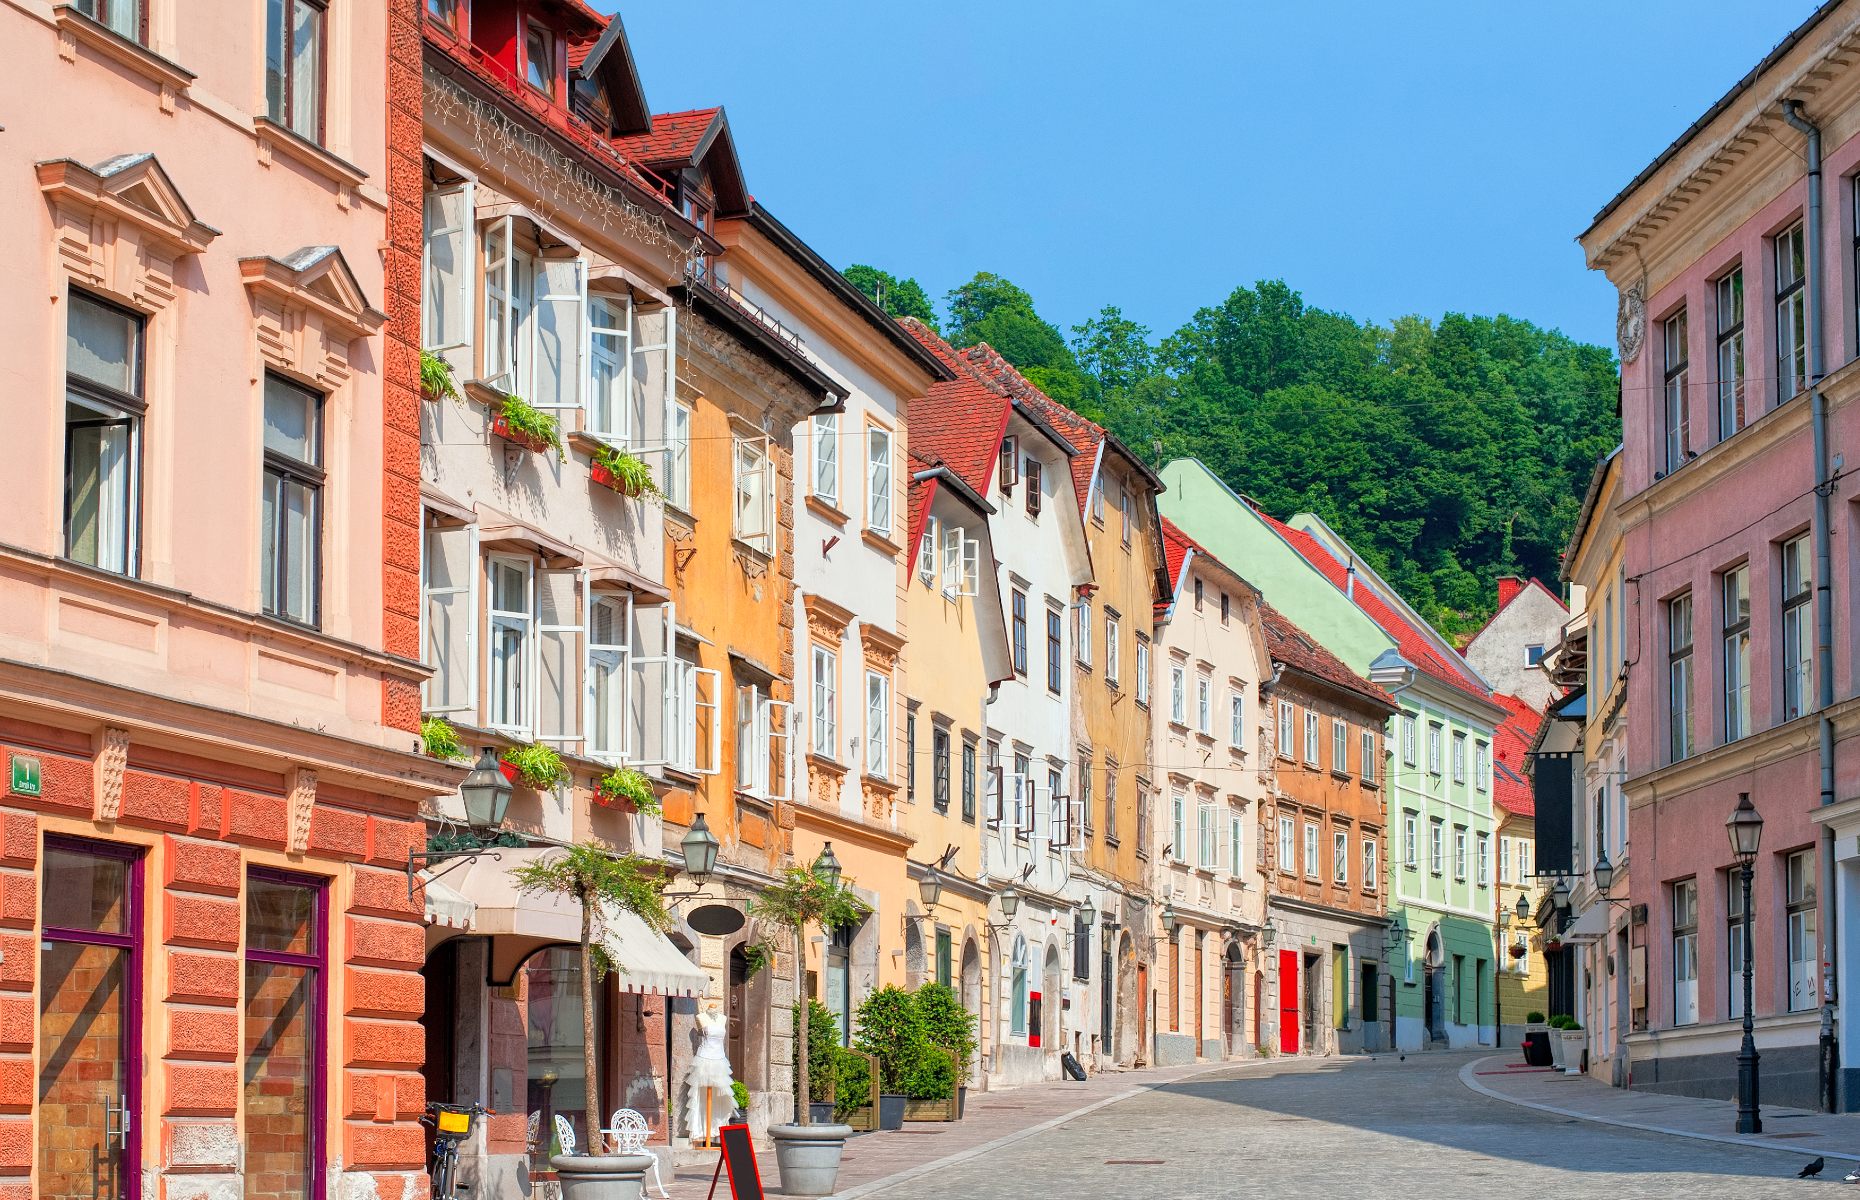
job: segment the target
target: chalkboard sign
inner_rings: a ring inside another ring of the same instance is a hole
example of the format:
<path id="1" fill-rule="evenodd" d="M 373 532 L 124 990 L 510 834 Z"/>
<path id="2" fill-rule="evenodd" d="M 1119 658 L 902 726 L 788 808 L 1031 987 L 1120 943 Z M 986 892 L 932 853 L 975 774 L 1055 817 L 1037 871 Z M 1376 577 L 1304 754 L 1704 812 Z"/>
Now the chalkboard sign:
<path id="1" fill-rule="evenodd" d="M 734 1200 L 765 1200 L 749 1128 L 746 1124 L 723 1125 L 719 1131 L 722 1146 L 719 1169 L 727 1168 L 729 1175 L 730 1193 Z M 714 1173 L 712 1188 L 713 1196 L 717 1180 Z"/>

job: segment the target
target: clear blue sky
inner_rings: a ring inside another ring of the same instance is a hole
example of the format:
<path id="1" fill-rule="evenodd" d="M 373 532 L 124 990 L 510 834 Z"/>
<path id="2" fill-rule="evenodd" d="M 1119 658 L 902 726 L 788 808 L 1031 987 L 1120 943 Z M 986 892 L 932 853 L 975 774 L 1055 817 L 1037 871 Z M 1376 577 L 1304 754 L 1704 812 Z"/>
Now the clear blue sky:
<path id="1" fill-rule="evenodd" d="M 654 111 L 725 104 L 752 193 L 836 266 L 862 261 L 918 278 L 934 299 L 984 268 L 1019 282 L 1063 333 L 1110 302 L 1162 335 L 1241 284 L 1282 276 L 1314 304 L 1380 322 L 1404 313 L 1505 312 L 1612 345 L 1614 293 L 1584 262 L 1574 239 L 1603 204 L 1812 10 L 1815 0 L 1158 0 L 1138 5 L 1037 0 L 790 0 L 786 3 L 596 3 L 622 12 Z"/>

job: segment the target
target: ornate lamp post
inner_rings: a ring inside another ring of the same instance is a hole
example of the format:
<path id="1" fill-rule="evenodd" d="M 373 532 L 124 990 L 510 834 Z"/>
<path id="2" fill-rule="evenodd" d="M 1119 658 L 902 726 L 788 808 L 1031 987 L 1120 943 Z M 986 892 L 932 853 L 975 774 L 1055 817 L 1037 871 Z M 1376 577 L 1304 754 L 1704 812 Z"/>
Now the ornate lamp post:
<path id="1" fill-rule="evenodd" d="M 1510 910 L 1501 908 L 1498 914 L 1498 922 L 1500 930 L 1500 956 L 1494 980 L 1495 1024 L 1495 1046 L 1502 1046 L 1502 977 L 1505 972 L 1504 958 L 1508 955 L 1509 943 L 1509 932 L 1512 916 Z"/>
<path id="2" fill-rule="evenodd" d="M 1738 803 L 1725 824 L 1740 872 L 1743 898 L 1743 1017 L 1742 1040 L 1737 1060 L 1738 1076 L 1738 1108 L 1736 1131 L 1742 1135 L 1762 1132 L 1759 1110 L 1759 1057 L 1754 1044 L 1753 1004 L 1753 940 L 1752 883 L 1754 863 L 1759 850 L 1763 819 L 1752 803 L 1748 793 L 1741 793 Z"/>

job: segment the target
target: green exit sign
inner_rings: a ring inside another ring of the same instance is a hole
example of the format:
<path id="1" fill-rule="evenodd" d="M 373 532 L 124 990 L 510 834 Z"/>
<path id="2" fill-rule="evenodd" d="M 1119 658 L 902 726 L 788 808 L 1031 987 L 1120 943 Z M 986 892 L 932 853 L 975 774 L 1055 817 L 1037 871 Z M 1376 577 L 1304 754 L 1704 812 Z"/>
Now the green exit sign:
<path id="1" fill-rule="evenodd" d="M 15 755 L 11 757 L 10 790 L 12 794 L 31 797 L 40 797 L 42 782 L 40 760 L 35 757 Z"/>

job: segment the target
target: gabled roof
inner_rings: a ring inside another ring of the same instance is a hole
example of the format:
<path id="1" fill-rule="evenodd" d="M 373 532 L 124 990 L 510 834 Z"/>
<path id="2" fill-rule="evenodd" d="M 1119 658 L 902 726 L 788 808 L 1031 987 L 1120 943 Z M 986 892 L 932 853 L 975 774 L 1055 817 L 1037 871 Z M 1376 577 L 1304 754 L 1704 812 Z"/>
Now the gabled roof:
<path id="1" fill-rule="evenodd" d="M 598 81 L 604 87 L 613 112 L 614 132 L 622 134 L 645 131 L 651 128 L 652 119 L 621 18 L 616 14 L 603 19 L 605 23 L 598 36 L 571 42 L 567 51 L 571 76 Z"/>
<path id="2" fill-rule="evenodd" d="M 740 215 L 748 210 L 749 199 L 726 116 L 721 106 L 651 116 L 649 131 L 612 140 L 617 149 L 632 160 L 668 178 L 687 168 L 702 167 L 708 170 L 721 215 Z"/>
<path id="3" fill-rule="evenodd" d="M 999 390 L 988 386 L 978 375 L 961 367 L 959 354 L 919 320 L 906 317 L 898 324 L 951 370 L 953 378 L 933 384 L 922 397 L 912 401 L 907 408 L 907 428 L 911 457 L 926 467 L 946 467 L 976 493 L 986 496 L 1011 411 L 1009 398 Z M 920 505 L 913 497 L 908 547 L 914 555 L 922 532 L 929 493 Z"/>
<path id="4" fill-rule="evenodd" d="M 1393 697 L 1380 687 L 1352 671 L 1333 654 L 1262 598 L 1259 607 L 1267 648 L 1274 662 L 1357 695 L 1392 712 L 1399 707 Z"/>
<path id="5" fill-rule="evenodd" d="M 1492 699 L 1506 711 L 1506 717 L 1495 729 L 1493 753 L 1494 801 L 1507 811 L 1520 816 L 1535 816 L 1534 796 L 1526 775 L 1526 761 L 1545 719 L 1544 714 L 1517 696 L 1494 692 Z"/>
<path id="6" fill-rule="evenodd" d="M 1328 552 L 1311 533 L 1291 527 L 1272 517 L 1254 504 L 1255 510 L 1263 521 L 1328 581 L 1353 600 L 1357 607 L 1393 640 L 1400 655 L 1417 669 L 1447 685 L 1482 699 L 1489 698 L 1489 690 L 1473 676 L 1456 654 L 1449 656 L 1438 651 L 1430 638 L 1386 602 L 1374 589 L 1351 578 L 1351 571 Z"/>
<path id="7" fill-rule="evenodd" d="M 1483 634 L 1512 603 L 1533 587 L 1542 592 L 1567 614 L 1569 608 L 1560 597 L 1534 576 L 1524 581 L 1515 576 L 1503 576 L 1498 579 L 1498 604 L 1492 615 L 1476 630 L 1470 634 L 1457 639 L 1454 644 L 1463 654 Z"/>

